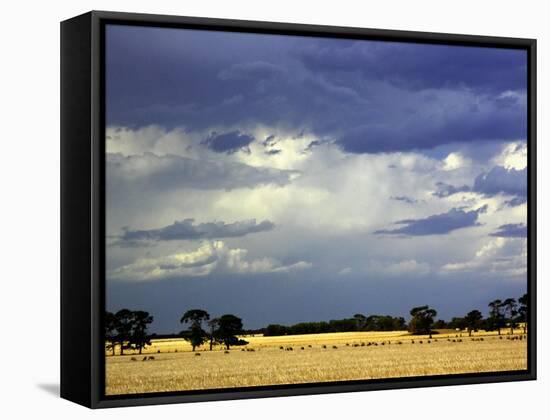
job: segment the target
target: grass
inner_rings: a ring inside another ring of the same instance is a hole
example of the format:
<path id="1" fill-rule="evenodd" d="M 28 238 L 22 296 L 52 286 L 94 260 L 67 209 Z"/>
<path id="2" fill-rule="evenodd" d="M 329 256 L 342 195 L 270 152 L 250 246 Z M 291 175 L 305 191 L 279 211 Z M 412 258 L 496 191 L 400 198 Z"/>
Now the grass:
<path id="1" fill-rule="evenodd" d="M 194 353 L 188 343 L 181 340 L 156 340 L 145 350 L 145 354 L 154 356 L 154 360 L 142 361 L 144 355 L 110 356 L 106 358 L 106 395 L 208 389 L 353 380 L 483 372 L 494 372 L 527 369 L 527 343 L 518 329 L 514 340 L 504 332 L 502 338 L 493 333 L 478 332 L 471 338 L 465 333 L 460 334 L 453 332 L 435 335 L 431 340 L 426 336 L 412 336 L 403 331 L 342 333 L 274 337 L 252 336 L 244 337 L 250 344 L 244 347 L 234 347 L 227 353 L 219 346 L 209 352 L 206 345 Z M 280 346 L 294 350 L 280 350 Z"/>

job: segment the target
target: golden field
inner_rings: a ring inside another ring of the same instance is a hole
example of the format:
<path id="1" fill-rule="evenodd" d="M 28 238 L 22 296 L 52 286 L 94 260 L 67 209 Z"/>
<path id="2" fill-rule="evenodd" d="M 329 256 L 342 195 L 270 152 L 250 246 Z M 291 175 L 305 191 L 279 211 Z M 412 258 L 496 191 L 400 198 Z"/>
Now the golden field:
<path id="1" fill-rule="evenodd" d="M 360 332 L 317 334 L 272 337 L 254 336 L 242 337 L 250 343 L 241 347 L 232 347 L 228 353 L 220 346 L 215 346 L 213 351 L 208 351 L 208 346 L 203 346 L 192 353 L 190 344 L 180 339 L 155 340 L 144 351 L 142 355 L 132 354 L 106 357 L 106 395 L 209 389 L 270 385 L 403 377 L 431 375 L 520 370 L 527 370 L 527 342 L 520 330 L 514 331 L 514 336 L 504 329 L 501 337 L 493 333 L 478 332 L 469 337 L 467 333 L 457 333 L 453 331 L 441 331 L 430 340 L 427 336 L 413 336 L 404 331 L 384 332 Z M 155 359 L 143 361 L 145 357 Z"/>

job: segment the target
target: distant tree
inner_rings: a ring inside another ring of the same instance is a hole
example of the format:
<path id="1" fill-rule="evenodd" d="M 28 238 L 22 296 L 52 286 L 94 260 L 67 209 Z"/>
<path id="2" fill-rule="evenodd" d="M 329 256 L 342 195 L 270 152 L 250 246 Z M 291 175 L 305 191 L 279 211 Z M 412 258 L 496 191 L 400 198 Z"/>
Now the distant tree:
<path id="1" fill-rule="evenodd" d="M 517 303 L 515 299 L 513 298 L 507 298 L 502 304 L 503 309 L 504 307 L 504 311 L 505 315 L 509 315 L 507 319 L 510 327 L 510 333 L 513 334 L 513 331 L 517 324 L 517 320 L 516 318 L 518 313 L 517 310 Z"/>
<path id="2" fill-rule="evenodd" d="M 461 317 L 453 317 L 449 323 L 448 326 L 453 329 L 458 330 L 463 330 L 467 328 L 467 324 L 465 318 Z"/>
<path id="3" fill-rule="evenodd" d="M 229 314 L 225 314 L 218 318 L 218 327 L 215 333 L 218 340 L 224 344 L 229 351 L 231 345 L 237 345 L 241 344 L 237 336 L 242 333 L 243 324 L 241 319 L 235 315 Z"/>
<path id="4" fill-rule="evenodd" d="M 363 330 L 366 325 L 367 321 L 367 317 L 365 315 L 358 313 L 353 316 L 354 320 L 355 319 L 357 326 L 357 330 L 359 331 Z"/>
<path id="5" fill-rule="evenodd" d="M 216 332 L 219 325 L 219 319 L 215 318 L 208 321 L 209 331 L 208 335 L 209 343 L 209 350 L 212 352 L 214 343 L 217 341 L 216 336 Z"/>
<path id="6" fill-rule="evenodd" d="M 113 356 L 115 355 L 116 339 L 117 339 L 116 334 L 117 334 L 116 325 L 116 317 L 112 312 L 106 311 L 104 317 L 104 335 L 106 350 L 111 350 Z"/>
<path id="7" fill-rule="evenodd" d="M 393 327 L 392 325 L 392 330 L 398 331 L 401 330 L 406 330 L 407 327 L 405 319 L 402 317 L 394 317 L 392 321 Z"/>
<path id="8" fill-rule="evenodd" d="M 523 323 L 523 332 L 526 333 L 527 331 L 527 326 L 528 304 L 528 296 L 529 295 L 525 294 L 519 298 L 518 301 L 519 305 L 518 310 L 518 321 L 522 323 Z"/>
<path id="9" fill-rule="evenodd" d="M 115 313 L 115 321 L 116 329 L 117 333 L 115 338 L 115 342 L 119 344 L 120 348 L 120 353 L 122 356 L 125 348 L 130 348 L 130 344 L 132 332 L 134 324 L 134 316 L 133 312 L 127 309 L 122 309 Z"/>
<path id="10" fill-rule="evenodd" d="M 264 335 L 267 336 L 280 336 L 288 334 L 288 332 L 289 328 L 283 325 L 275 324 L 269 324 L 264 330 Z"/>
<path id="11" fill-rule="evenodd" d="M 202 322 L 210 319 L 209 315 L 206 311 L 199 309 L 192 309 L 184 313 L 180 320 L 181 323 L 189 324 L 189 329 L 181 333 L 184 339 L 190 342 L 193 352 L 199 346 L 206 342 L 208 338 L 207 333 L 203 330 L 202 326 Z"/>
<path id="12" fill-rule="evenodd" d="M 449 326 L 448 325 L 444 320 L 440 319 L 433 324 L 433 328 L 436 329 L 445 329 Z"/>
<path id="13" fill-rule="evenodd" d="M 432 331 L 431 327 L 434 322 L 434 319 L 437 314 L 437 311 L 427 305 L 411 309 L 410 313 L 412 318 L 409 324 L 409 329 L 412 333 L 417 334 L 428 334 L 431 339 L 432 337 Z"/>
<path id="14" fill-rule="evenodd" d="M 504 316 L 502 310 L 502 302 L 500 299 L 496 299 L 488 304 L 489 308 L 490 308 L 489 312 L 489 316 L 486 322 L 486 329 L 490 331 L 498 331 L 498 335 L 501 335 L 501 329 L 504 324 Z"/>
<path id="15" fill-rule="evenodd" d="M 355 331 L 357 330 L 357 323 L 355 319 L 353 318 L 345 318 L 347 319 L 342 319 L 330 320 L 329 323 L 330 332 Z"/>
<path id="16" fill-rule="evenodd" d="M 469 312 L 468 313 L 464 318 L 465 323 L 470 337 L 472 335 L 472 331 L 477 331 L 480 327 L 483 316 L 479 310 L 473 310 Z"/>
<path id="17" fill-rule="evenodd" d="M 133 312 L 133 326 L 130 337 L 130 345 L 139 351 L 139 354 L 142 354 L 142 349 L 147 345 L 151 345 L 150 337 L 147 332 L 148 325 L 153 322 L 153 318 L 148 312 L 139 310 Z"/>

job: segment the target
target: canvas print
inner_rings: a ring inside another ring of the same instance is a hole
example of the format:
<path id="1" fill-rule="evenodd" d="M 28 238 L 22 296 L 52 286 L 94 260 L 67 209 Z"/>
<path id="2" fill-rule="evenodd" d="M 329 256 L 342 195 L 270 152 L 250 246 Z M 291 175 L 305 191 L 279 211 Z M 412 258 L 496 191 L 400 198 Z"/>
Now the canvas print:
<path id="1" fill-rule="evenodd" d="M 389 379 L 527 370 L 528 304 L 527 271 L 527 50 L 438 44 L 107 24 L 105 30 L 105 185 L 106 251 L 104 332 L 105 344 L 105 396 Z"/>

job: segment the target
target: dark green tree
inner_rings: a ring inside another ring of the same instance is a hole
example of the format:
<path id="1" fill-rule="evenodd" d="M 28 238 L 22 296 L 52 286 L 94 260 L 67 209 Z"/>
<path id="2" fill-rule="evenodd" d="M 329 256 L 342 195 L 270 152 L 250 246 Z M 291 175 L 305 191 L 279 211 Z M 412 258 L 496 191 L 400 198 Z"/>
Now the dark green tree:
<path id="1" fill-rule="evenodd" d="M 199 309 L 192 309 L 185 312 L 180 320 L 181 323 L 189 324 L 188 330 L 182 331 L 182 335 L 185 340 L 190 342 L 192 346 L 192 350 L 195 351 L 195 348 L 201 345 L 206 342 L 208 338 L 207 334 L 202 327 L 202 323 L 210 319 L 209 315 L 206 311 Z"/>
<path id="2" fill-rule="evenodd" d="M 127 309 L 122 309 L 114 314 L 115 320 L 115 324 L 117 333 L 116 334 L 114 342 L 120 346 L 120 354 L 123 355 L 124 349 L 130 348 L 131 337 L 133 329 L 134 323 L 134 316 L 133 312 Z"/>
<path id="3" fill-rule="evenodd" d="M 147 332 L 148 325 L 153 322 L 153 318 L 147 311 L 133 311 L 133 326 L 130 337 L 130 343 L 133 348 L 138 350 L 140 355 L 142 353 L 142 349 L 147 345 L 151 345 L 150 337 Z"/>
<path id="4" fill-rule="evenodd" d="M 433 329 L 446 329 L 448 328 L 448 324 L 444 320 L 440 319 L 436 321 L 433 326 Z"/>
<path id="5" fill-rule="evenodd" d="M 116 317 L 112 312 L 106 311 L 104 317 L 104 335 L 106 350 L 111 350 L 113 356 L 115 355 L 116 339 L 117 330 L 116 329 Z"/>
<path id="6" fill-rule="evenodd" d="M 209 346 L 209 350 L 212 351 L 214 343 L 217 341 L 216 332 L 219 325 L 219 319 L 215 318 L 208 321 L 209 330 L 208 334 Z"/>
<path id="7" fill-rule="evenodd" d="M 469 312 L 468 313 L 464 318 L 465 323 L 468 330 L 469 336 L 471 336 L 473 331 L 477 331 L 480 327 L 483 316 L 479 310 L 473 310 Z"/>
<path id="8" fill-rule="evenodd" d="M 457 330 L 463 330 L 467 328 L 467 324 L 464 317 L 453 317 L 449 323 L 448 326 L 449 328 Z"/>
<path id="9" fill-rule="evenodd" d="M 434 319 L 437 314 L 437 311 L 427 305 L 411 309 L 410 313 L 412 318 L 409 324 L 409 330 L 414 334 L 428 334 L 431 339 L 432 337 L 432 324 L 434 323 Z"/>
<path id="10" fill-rule="evenodd" d="M 507 298 L 502 304 L 504 311 L 505 316 L 507 316 L 508 323 L 510 327 L 510 333 L 513 334 L 513 331 L 517 324 L 517 301 L 513 298 Z"/>
<path id="11" fill-rule="evenodd" d="M 498 335 L 501 335 L 501 329 L 504 325 L 504 315 L 502 311 L 502 302 L 500 299 L 496 299 L 488 304 L 489 308 L 490 308 L 489 312 L 489 316 L 486 322 L 486 329 L 490 331 L 498 331 Z"/>
<path id="12" fill-rule="evenodd" d="M 524 323 L 523 324 L 523 332 L 526 333 L 527 331 L 527 327 L 528 305 L 528 296 L 529 295 L 525 294 L 519 298 L 518 301 L 519 305 L 518 310 L 518 322 Z"/>
<path id="13" fill-rule="evenodd" d="M 365 315 L 358 313 L 353 316 L 357 324 L 357 329 L 358 331 L 362 331 L 365 327 L 367 323 L 367 318 Z"/>
<path id="14" fill-rule="evenodd" d="M 229 351 L 231 345 L 239 344 L 239 340 L 237 336 L 242 333 L 243 324 L 241 319 L 235 315 L 229 314 L 225 314 L 218 318 L 218 327 L 215 333 L 218 340 L 225 345 Z"/>

